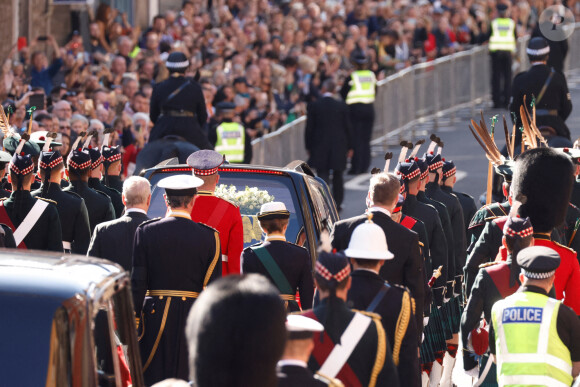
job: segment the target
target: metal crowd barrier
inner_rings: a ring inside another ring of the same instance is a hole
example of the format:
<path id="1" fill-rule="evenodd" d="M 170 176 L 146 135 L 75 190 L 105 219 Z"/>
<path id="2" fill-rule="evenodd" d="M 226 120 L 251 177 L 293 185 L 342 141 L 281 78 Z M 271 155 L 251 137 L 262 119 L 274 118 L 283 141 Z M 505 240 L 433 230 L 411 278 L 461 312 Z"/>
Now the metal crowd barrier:
<path id="1" fill-rule="evenodd" d="M 479 46 L 474 48 L 428 62 L 415 65 L 388 77 L 378 83 L 375 105 L 376 115 L 372 138 L 375 145 L 387 144 L 388 139 L 398 135 L 413 132 L 416 125 L 427 120 L 433 120 L 433 125 L 437 127 L 437 119 L 444 115 L 453 116 L 453 111 L 470 106 L 475 111 L 476 105 L 489 99 L 491 67 L 487 46 Z M 307 117 L 302 117 L 253 142 L 253 164 L 279 166 L 283 166 L 294 160 L 307 160 L 304 142 L 304 133 Z M 573 34 L 569 38 L 569 49 L 565 66 L 565 70 L 580 68 L 580 23 L 576 23 Z M 530 66 L 525 51 L 529 37 L 519 38 L 516 61 L 519 65 L 515 72 L 523 71 Z"/>

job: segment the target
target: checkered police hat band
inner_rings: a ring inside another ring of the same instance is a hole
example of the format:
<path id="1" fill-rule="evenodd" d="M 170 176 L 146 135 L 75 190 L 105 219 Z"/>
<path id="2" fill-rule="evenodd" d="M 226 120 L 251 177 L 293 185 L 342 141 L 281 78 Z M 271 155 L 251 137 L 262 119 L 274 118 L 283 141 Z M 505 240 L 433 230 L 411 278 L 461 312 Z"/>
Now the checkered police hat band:
<path id="1" fill-rule="evenodd" d="M 542 280 L 540 279 L 545 279 L 549 278 L 555 274 L 555 270 L 549 272 L 543 273 L 529 272 L 531 271 L 524 270 L 524 276 L 531 279 L 537 279 Z"/>

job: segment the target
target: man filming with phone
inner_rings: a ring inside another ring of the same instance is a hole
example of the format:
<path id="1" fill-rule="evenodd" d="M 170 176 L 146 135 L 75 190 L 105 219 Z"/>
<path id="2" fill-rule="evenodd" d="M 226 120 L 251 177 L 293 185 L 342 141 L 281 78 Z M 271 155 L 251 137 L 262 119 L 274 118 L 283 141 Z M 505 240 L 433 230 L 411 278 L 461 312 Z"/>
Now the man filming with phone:
<path id="1" fill-rule="evenodd" d="M 58 44 L 52 35 L 40 36 L 35 39 L 30 46 L 30 51 L 33 52 L 31 59 L 32 67 L 30 72 L 31 78 L 30 85 L 33 87 L 41 87 L 45 90 L 45 94 L 49 95 L 53 87 L 53 82 L 52 80 L 58 72 L 63 64 L 60 51 Z M 52 45 L 53 51 L 53 62 L 49 65 L 46 53 L 37 49 L 37 46 L 42 43 Z"/>

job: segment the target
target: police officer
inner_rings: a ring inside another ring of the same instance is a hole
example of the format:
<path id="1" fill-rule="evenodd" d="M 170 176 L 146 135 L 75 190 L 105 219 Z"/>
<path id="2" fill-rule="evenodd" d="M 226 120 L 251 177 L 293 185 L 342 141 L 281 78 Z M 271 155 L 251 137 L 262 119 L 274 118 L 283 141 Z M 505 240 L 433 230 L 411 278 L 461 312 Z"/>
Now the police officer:
<path id="1" fill-rule="evenodd" d="M 524 385 L 569 386 L 580 371 L 580 322 L 575 312 L 560 302 L 547 296 L 554 283 L 556 270 L 560 263 L 560 256 L 552 249 L 540 246 L 533 246 L 522 250 L 517 256 L 517 263 L 523 269 L 522 286 L 516 293 L 494 304 L 491 315 L 492 327 L 490 334 L 490 350 L 495 356 L 499 385 Z"/>
<path id="2" fill-rule="evenodd" d="M 91 157 L 87 149 L 78 148 L 75 146 L 69 155 L 67 162 L 67 175 L 70 181 L 70 186 L 64 189 L 64 191 L 69 191 L 77 194 L 83 198 L 88 211 L 90 228 L 92 233 L 97 224 L 107 221 L 115 219 L 115 212 L 110 199 L 105 193 L 92 189 L 88 186 L 88 182 L 91 164 Z"/>
<path id="3" fill-rule="evenodd" d="M 353 60 L 355 64 L 355 70 L 345 80 L 340 92 L 342 97 L 348 106 L 352 125 L 352 129 L 354 144 L 354 151 L 351 162 L 351 168 L 348 174 L 358 174 L 367 172 L 370 164 L 370 142 L 372 133 L 375 114 L 374 105 L 376 90 L 376 78 L 374 73 L 368 69 L 368 58 L 363 52 L 357 51 L 354 55 Z"/>
<path id="4" fill-rule="evenodd" d="M 122 156 L 118 146 L 112 146 L 103 145 L 101 151 L 103 158 L 103 176 L 102 183 L 106 186 L 118 192 L 122 192 L 123 188 L 123 182 L 120 177 L 123 166 L 122 163 Z"/>
<path id="5" fill-rule="evenodd" d="M 347 305 L 351 308 L 379 314 L 392 350 L 393 361 L 397 369 L 399 380 L 401 386 L 414 386 L 419 387 L 421 383 L 419 361 L 417 354 L 418 333 L 415 316 L 415 304 L 410 292 L 403 286 L 388 283 L 379 276 L 379 271 L 386 261 L 394 259 L 393 253 L 388 249 L 386 237 L 382 229 L 370 220 L 358 225 L 354 230 L 348 246 L 344 253 L 350 260 L 353 270 L 351 274 L 352 281 L 348 296 Z M 422 315 L 422 310 L 416 311 Z"/>
<path id="6" fill-rule="evenodd" d="M 167 57 L 166 66 L 170 73 L 170 77 L 154 87 L 150 103 L 150 120 L 155 124 L 150 133 L 149 143 L 171 135 L 180 137 L 202 149 L 211 149 L 212 147 L 201 129 L 207 120 L 207 114 L 204 97 L 200 86 L 196 81 L 183 77 L 190 64 L 185 54 L 178 52 L 173 52 Z"/>
<path id="7" fill-rule="evenodd" d="M 198 192 L 191 215 L 193 220 L 210 226 L 218 230 L 222 249 L 222 275 L 240 274 L 240 260 L 243 248 L 243 227 L 241 215 L 238 206 L 227 200 L 217 197 L 214 193 L 219 180 L 218 168 L 223 162 L 223 155 L 211 150 L 200 150 L 190 155 L 186 162 L 192 167 L 193 175 L 203 180 L 204 184 L 198 188 Z"/>
<path id="8" fill-rule="evenodd" d="M 216 151 L 225 156 L 227 161 L 233 163 L 241 163 L 250 164 L 252 157 L 252 152 L 251 139 L 244 127 L 241 123 L 234 121 L 235 115 L 235 104 L 223 101 L 217 104 L 218 114 L 220 118 L 220 124 L 209 129 L 208 139 L 215 147 Z"/>
<path id="9" fill-rule="evenodd" d="M 456 181 L 456 166 L 452 160 L 443 160 L 443 164 L 441 180 L 441 188 L 444 192 L 457 197 L 462 208 L 465 230 L 467 230 L 467 226 L 477 211 L 477 208 L 473 197 L 465 193 L 459 192 L 454 189 Z M 470 242 L 466 237 L 466 245 Z"/>
<path id="10" fill-rule="evenodd" d="M 498 12 L 498 17 L 491 22 L 491 35 L 489 39 L 489 50 L 491 58 L 492 72 L 492 99 L 494 104 L 494 108 L 506 108 L 508 104 L 511 89 L 512 69 L 512 56 L 516 49 L 516 39 L 515 22 L 508 17 L 508 5 L 499 2 L 496 7 Z"/>
<path id="11" fill-rule="evenodd" d="M 288 333 L 284 352 L 281 359 L 277 365 L 278 387 L 292 387 L 296 386 L 313 387 L 318 387 L 327 386 L 328 384 L 319 379 L 319 375 L 314 376 L 308 368 L 307 363 L 314 347 L 313 336 L 314 332 L 321 332 L 325 329 L 319 322 L 304 316 L 292 314 L 287 316 L 286 327 Z"/>
<path id="12" fill-rule="evenodd" d="M 397 204 L 400 187 L 400 183 L 395 175 L 381 173 L 372 176 L 369 187 L 371 206 L 367 211 L 373 215 L 374 223 L 383 230 L 390 248 L 396 258 L 385 262 L 380 271 L 381 277 L 390 283 L 408 287 L 417 304 L 417 310 L 423 311 L 425 292 L 424 284 L 425 278 L 423 260 L 420 250 L 418 236 L 391 219 L 391 213 Z M 331 237 L 332 246 L 340 251 L 348 247 L 354 231 L 356 227 L 367 220 L 367 214 L 358 216 L 336 222 Z M 416 316 L 417 324 L 421 330 L 422 316 Z"/>
<path id="13" fill-rule="evenodd" d="M 242 273 L 259 273 L 267 277 L 279 290 L 282 298 L 288 306 L 289 311 L 300 311 L 296 300 L 296 292 L 299 292 L 302 309 L 311 309 L 314 292 L 312 273 L 312 265 L 310 257 L 306 249 L 286 241 L 285 234 L 288 225 L 290 214 L 283 202 L 270 202 L 262 205 L 260 211 L 257 215 L 260 226 L 266 235 L 265 242 L 246 248 L 242 254 Z"/>
<path id="14" fill-rule="evenodd" d="M 63 252 L 61 225 L 55 203 L 51 200 L 39 198 L 33 198 L 30 192 L 33 176 L 34 167 L 31 154 L 22 154 L 26 136 L 20 140 L 20 145 L 16 148 L 10 164 L 10 176 L 12 187 L 11 197 L 0 202 L 0 222 L 8 226 L 14 234 L 15 243 L 18 248 Z"/>
<path id="15" fill-rule="evenodd" d="M 509 109 L 517 118 L 516 127 L 521 127 L 520 106 L 524 105 L 524 95 L 531 115 L 533 110 L 529 107 L 535 97 L 536 115 L 536 124 L 538 128 L 543 127 L 551 128 L 552 134 L 570 140 L 570 132 L 565 122 L 572 110 L 571 97 L 564 74 L 555 70 L 546 64 L 550 53 L 550 47 L 544 38 L 536 37 L 529 40 L 527 51 L 531 67 L 528 71 L 520 73 L 514 78 L 512 95 Z M 521 131 L 516 131 L 516 145 L 521 142 Z"/>
<path id="16" fill-rule="evenodd" d="M 124 206 L 120 192 L 103 184 L 101 180 L 103 174 L 104 164 L 103 166 L 104 158 L 99 149 L 88 146 L 88 151 L 91 158 L 91 163 L 88 181 L 88 186 L 94 190 L 104 193 L 110 198 L 114 211 L 114 218 L 118 218 L 122 216 L 124 210 Z"/>
<path id="17" fill-rule="evenodd" d="M 346 306 L 347 294 L 351 286 L 350 267 L 348 260 L 343 255 L 321 252 L 315 266 L 315 279 L 317 290 L 320 296 L 320 302 L 311 310 L 302 314 L 319 322 L 324 326 L 324 332 L 314 334 L 315 346 L 309 361 L 309 369 L 313 372 L 319 372 L 322 376 L 340 379 L 345 385 L 380 386 L 399 386 L 399 381 L 387 338 L 379 316 L 373 313 L 353 311 Z M 335 356 L 328 356 L 333 351 Z M 341 342 L 340 348 L 335 346 Z"/>
<path id="18" fill-rule="evenodd" d="M 59 150 L 50 150 L 46 146 L 40 154 L 39 163 L 39 174 L 43 181 L 41 188 L 31 193 L 35 197 L 49 199 L 55 202 L 58 212 L 62 229 L 63 248 L 65 252 L 70 252 L 83 255 L 87 252 L 91 236 L 91 232 L 88 212 L 83 198 L 74 192 L 62 190 L 60 184 L 64 171 L 64 162 Z"/>
<path id="19" fill-rule="evenodd" d="M 140 224 L 135 234 L 133 253 L 133 269 L 131 278 L 135 311 L 143 337 L 139 342 L 145 382 L 148 385 L 170 377 L 187 379 L 189 375 L 185 334 L 186 318 L 195 300 L 208 284 L 221 276 L 221 252 L 218 232 L 210 227 L 192 221 L 190 216 L 197 189 L 203 182 L 194 176 L 182 175 L 175 175 L 160 180 L 157 186 L 165 189 L 165 197 L 169 210 L 167 217 L 154 219 Z"/>
<path id="20" fill-rule="evenodd" d="M 502 242 L 507 252 L 506 260 L 497 260 L 491 263 L 481 265 L 473 286 L 470 297 L 461 319 L 461 335 L 463 346 L 464 370 L 469 371 L 478 366 L 475 354 L 484 356 L 481 360 L 479 376 L 488 385 L 495 385 L 497 380 L 494 366 L 490 362 L 487 350 L 489 343 L 485 342 L 485 333 L 477 332 L 483 312 L 487 326 L 491 323 L 491 311 L 494 303 L 511 295 L 519 288 L 520 284 L 519 276 L 520 268 L 517 263 L 517 256 L 520 250 L 529 246 L 533 245 L 533 228 L 529 218 L 509 217 L 504 226 Z M 475 343 L 478 338 L 478 333 L 482 339 L 481 348 Z"/>

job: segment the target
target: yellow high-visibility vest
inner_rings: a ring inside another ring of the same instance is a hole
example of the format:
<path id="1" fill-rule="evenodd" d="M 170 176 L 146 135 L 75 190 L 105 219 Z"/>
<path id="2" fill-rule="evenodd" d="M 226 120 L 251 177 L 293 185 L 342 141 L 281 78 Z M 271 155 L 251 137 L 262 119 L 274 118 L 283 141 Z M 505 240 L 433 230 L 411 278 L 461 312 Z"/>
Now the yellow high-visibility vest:
<path id="1" fill-rule="evenodd" d="M 215 151 L 226 156 L 227 161 L 235 163 L 240 163 L 244 161 L 245 137 L 245 130 L 243 126 L 236 122 L 222 122 L 217 128 L 217 139 L 215 147 Z"/>
<path id="2" fill-rule="evenodd" d="M 489 40 L 489 52 L 504 51 L 516 52 L 515 23 L 512 19 L 506 18 L 497 18 L 492 21 L 491 25 L 492 33 Z"/>
<path id="3" fill-rule="evenodd" d="M 369 70 L 359 70 L 352 73 L 350 82 L 351 88 L 348 93 L 345 101 L 348 105 L 357 103 L 370 104 L 374 102 L 375 98 L 375 94 L 376 78 L 373 72 Z"/>

